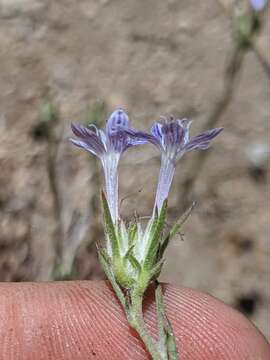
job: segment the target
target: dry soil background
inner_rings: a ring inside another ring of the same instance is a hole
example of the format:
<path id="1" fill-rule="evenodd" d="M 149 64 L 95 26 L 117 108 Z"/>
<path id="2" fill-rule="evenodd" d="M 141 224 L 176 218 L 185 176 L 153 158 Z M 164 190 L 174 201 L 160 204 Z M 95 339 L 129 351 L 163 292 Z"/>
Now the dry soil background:
<path id="1" fill-rule="evenodd" d="M 106 102 L 108 112 L 121 105 L 128 111 L 133 125 L 145 130 L 161 115 L 189 116 L 194 120 L 192 133 L 203 129 L 213 106 L 222 92 L 224 84 L 223 72 L 229 55 L 233 48 L 230 20 L 215 0 L 136 1 L 132 0 L 0 0 L 0 213 L 0 281 L 46 280 L 51 266 L 54 231 L 51 196 L 46 168 L 47 144 L 33 135 L 39 116 L 39 110 L 44 98 L 50 97 L 59 107 L 63 128 L 63 137 L 57 159 L 58 176 L 67 216 L 69 208 L 79 208 L 82 214 L 93 191 L 89 182 L 92 167 L 88 155 L 68 144 L 70 120 L 80 121 L 84 116 L 85 109 L 99 101 Z M 176 238 L 167 253 L 167 260 L 163 276 L 164 280 L 202 289 L 245 311 L 266 336 L 270 339 L 270 238 L 270 195 L 269 190 L 270 176 L 268 163 L 261 174 L 250 173 L 250 161 L 246 153 L 259 143 L 269 146 L 270 126 L 270 82 L 255 55 L 251 52 L 245 56 L 243 68 L 232 101 L 219 122 L 226 130 L 214 143 L 194 190 L 199 205 L 185 227 L 185 241 Z M 150 214 L 158 171 L 158 160 L 154 149 L 146 146 L 138 150 L 132 150 L 124 156 L 121 168 L 121 198 L 128 197 L 122 204 L 122 212 L 127 219 L 136 211 L 143 216 Z M 78 278 L 100 277 L 93 246 L 80 246 L 78 258 Z M 179 190 L 195 156 L 191 152 L 178 165 L 170 201 L 172 208 L 179 208 Z M 269 10 L 263 30 L 258 40 L 270 62 L 269 33 Z M 96 214 L 91 214 L 89 222 L 99 221 Z"/>

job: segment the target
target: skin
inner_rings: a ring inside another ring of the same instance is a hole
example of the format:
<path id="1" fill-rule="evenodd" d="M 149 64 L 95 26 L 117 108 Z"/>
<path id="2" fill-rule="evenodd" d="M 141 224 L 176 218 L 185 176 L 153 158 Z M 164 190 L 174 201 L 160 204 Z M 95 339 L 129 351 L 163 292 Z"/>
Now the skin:
<path id="1" fill-rule="evenodd" d="M 94 359 L 99 360 L 150 359 L 141 342 L 133 331 L 128 326 L 122 309 L 107 282 L 76 281 L 78 282 L 31 283 L 0 283 L 0 360 L 46 360 L 50 359 L 59 360 L 79 360 Z M 212 297 L 194 290 L 164 285 L 165 301 L 168 315 L 175 332 L 182 360 L 270 360 L 270 346 L 257 329 L 241 314 Z M 151 331 L 156 328 L 155 321 L 155 306 L 153 300 L 153 292 L 151 289 L 145 298 L 145 317 Z"/>

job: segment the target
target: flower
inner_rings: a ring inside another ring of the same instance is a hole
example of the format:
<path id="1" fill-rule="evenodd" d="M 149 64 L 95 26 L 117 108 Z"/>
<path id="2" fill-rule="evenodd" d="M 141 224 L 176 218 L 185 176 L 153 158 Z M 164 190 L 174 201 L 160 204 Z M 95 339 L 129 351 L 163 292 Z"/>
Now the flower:
<path id="1" fill-rule="evenodd" d="M 132 130 L 126 130 L 130 135 L 136 137 L 136 139 L 146 140 L 156 146 L 161 151 L 161 165 L 156 193 L 155 206 L 160 212 L 165 199 L 167 199 L 174 174 L 177 160 L 181 158 L 186 152 L 193 150 L 205 150 L 209 148 L 211 140 L 215 138 L 224 128 L 218 128 L 206 131 L 190 139 L 189 138 L 189 128 L 192 121 L 185 119 L 176 119 L 172 118 L 162 120 L 164 122 L 155 122 L 151 128 L 151 134 L 140 132 L 132 132 Z"/>
<path id="2" fill-rule="evenodd" d="M 115 223 L 118 219 L 118 165 L 121 154 L 128 148 L 134 145 L 136 145 L 147 142 L 142 139 L 131 138 L 126 131 L 129 129 L 129 120 L 128 116 L 123 109 L 119 108 L 112 113 L 107 121 L 105 129 L 99 129 L 93 124 L 88 127 L 72 124 L 71 127 L 76 139 L 69 139 L 73 144 L 97 156 L 101 160 L 104 171 L 105 179 L 105 184 L 106 194 L 112 218 Z M 136 131 L 131 129 L 129 130 Z"/>
<path id="3" fill-rule="evenodd" d="M 253 10 L 256 11 L 262 11 L 265 7 L 267 3 L 267 0 L 250 0 L 250 4 Z"/>

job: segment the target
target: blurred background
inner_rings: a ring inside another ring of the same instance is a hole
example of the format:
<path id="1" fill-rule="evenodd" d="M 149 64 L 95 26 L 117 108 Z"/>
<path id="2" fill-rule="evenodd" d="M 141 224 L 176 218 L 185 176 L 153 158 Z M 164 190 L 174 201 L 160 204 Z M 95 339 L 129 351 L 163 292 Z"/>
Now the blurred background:
<path id="1" fill-rule="evenodd" d="M 161 116 L 189 117 L 193 120 L 191 134 L 222 125 L 226 130 L 213 143 L 210 151 L 189 153 L 179 162 L 169 201 L 170 207 L 169 222 L 174 221 L 195 199 L 198 204 L 184 227 L 184 239 L 176 236 L 167 252 L 162 280 L 206 291 L 244 312 L 270 340 L 270 191 L 270 46 L 270 9 L 263 1 L 171 0 L 167 1 L 99 0 L 0 0 L 0 212 L 0 281 L 41 281 L 65 279 L 102 279 L 104 275 L 97 262 L 95 242 L 103 242 L 99 197 L 103 179 L 99 164 L 93 157 L 69 144 L 71 121 L 103 127 L 108 116 L 119 105 L 128 112 L 133 126 L 145 130 Z M 131 220 L 136 212 L 139 216 L 146 217 L 151 214 L 159 166 L 159 157 L 153 146 L 145 145 L 124 153 L 120 169 L 120 195 L 122 217 Z"/>

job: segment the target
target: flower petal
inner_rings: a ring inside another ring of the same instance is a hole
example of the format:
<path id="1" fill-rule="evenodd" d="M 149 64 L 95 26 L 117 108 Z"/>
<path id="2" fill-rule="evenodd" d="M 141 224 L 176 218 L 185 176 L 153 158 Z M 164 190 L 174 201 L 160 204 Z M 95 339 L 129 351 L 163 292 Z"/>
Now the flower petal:
<path id="1" fill-rule="evenodd" d="M 158 147 L 159 148 L 161 148 L 160 142 L 159 141 L 156 137 L 151 134 L 140 131 L 130 128 L 129 128 L 124 131 L 129 135 L 129 141 L 131 146 L 134 145 L 138 145 L 142 144 L 151 143 Z"/>
<path id="2" fill-rule="evenodd" d="M 151 132 L 154 137 L 160 141 L 161 144 L 162 140 L 162 128 L 163 124 L 158 122 L 157 122 L 153 124 L 151 128 Z"/>
<path id="3" fill-rule="evenodd" d="M 110 134 L 109 139 L 110 146 L 113 150 L 114 151 L 120 154 L 126 150 L 129 144 L 128 141 L 128 137 L 127 133 L 121 130 L 118 130 L 113 133 Z"/>
<path id="4" fill-rule="evenodd" d="M 128 116 L 124 111 L 123 109 L 119 108 L 118 108 L 111 114 L 107 121 L 106 128 L 107 133 L 109 134 L 119 131 L 117 130 L 122 130 L 128 128 L 129 121 L 129 117 Z"/>
<path id="5" fill-rule="evenodd" d="M 75 135 L 80 138 L 84 138 L 86 139 L 93 134 L 96 134 L 93 131 L 79 124 L 73 124 L 72 122 L 71 127 L 71 128 L 74 134 Z"/>
<path id="6" fill-rule="evenodd" d="M 70 124 L 73 132 L 77 137 L 78 139 L 71 139 L 72 143 L 89 151 L 96 155 L 101 156 L 105 151 L 104 145 L 96 133 L 85 127 L 81 125 Z"/>
<path id="7" fill-rule="evenodd" d="M 202 133 L 194 137 L 185 145 L 183 150 L 186 151 L 190 151 L 195 149 L 199 149 L 204 150 L 208 149 L 210 145 L 210 141 L 220 134 L 223 129 L 224 128 L 217 128 L 215 129 L 209 130 Z"/>
<path id="8" fill-rule="evenodd" d="M 168 148 L 169 149 L 175 148 L 175 152 L 177 152 L 178 148 L 181 147 L 184 137 L 185 133 L 183 127 L 179 124 L 177 120 L 171 120 L 165 123 L 164 123 L 161 129 L 162 135 L 162 141 L 164 149 Z"/>
<path id="9" fill-rule="evenodd" d="M 98 155 L 93 147 L 90 146 L 83 141 L 78 140 L 70 138 L 69 141 L 74 144 L 74 145 L 83 149 L 90 152 L 95 155 L 98 156 Z"/>
<path id="10" fill-rule="evenodd" d="M 178 122 L 183 129 L 184 131 L 184 138 L 183 136 L 184 144 L 186 144 L 189 140 L 189 129 L 192 123 L 192 120 L 190 120 L 185 118 L 183 119 L 178 119 Z"/>

